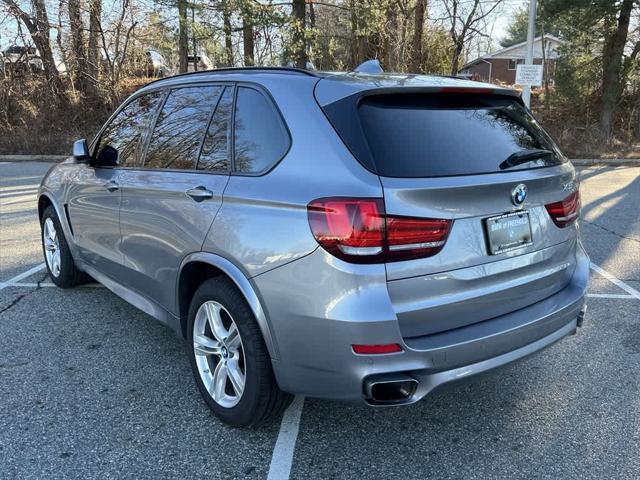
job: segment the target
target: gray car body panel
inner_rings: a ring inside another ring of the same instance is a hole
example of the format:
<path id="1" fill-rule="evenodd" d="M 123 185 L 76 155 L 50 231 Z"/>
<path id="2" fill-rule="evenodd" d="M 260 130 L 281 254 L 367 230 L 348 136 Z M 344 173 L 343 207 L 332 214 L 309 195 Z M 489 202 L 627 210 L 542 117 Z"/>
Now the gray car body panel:
<path id="1" fill-rule="evenodd" d="M 233 280 L 251 307 L 269 350 L 278 384 L 287 392 L 361 402 L 365 377 L 402 372 L 410 374 L 421 383 L 410 401 L 418 400 L 442 383 L 479 373 L 528 355 L 575 331 L 577 317 L 583 306 L 588 274 L 588 259 L 579 242 L 579 227 L 556 228 L 543 205 L 565 198 L 567 185 L 575 183 L 575 171 L 571 165 L 493 174 L 428 179 L 382 178 L 366 169 L 352 156 L 320 107 L 355 93 L 406 90 L 432 91 L 449 86 L 486 89 L 494 86 L 448 78 L 407 75 L 306 74 L 255 69 L 192 74 L 153 82 L 126 100 L 153 90 L 216 83 L 254 85 L 271 98 L 288 127 L 291 143 L 286 155 L 268 171 L 255 175 L 220 175 L 188 171 L 98 168 L 71 160 L 53 167 L 40 186 L 40 200 L 53 203 L 77 265 L 126 300 L 183 334 L 177 285 L 184 268 L 193 262 L 211 264 Z M 307 205 L 316 198 L 333 197 L 384 197 L 386 211 L 392 214 L 453 219 L 453 227 L 443 251 L 424 259 L 369 265 L 351 264 L 329 255 L 314 239 L 307 219 Z M 518 183 L 528 184 L 530 194 L 523 207 L 530 213 L 534 245 L 498 255 L 488 255 L 481 219 L 515 210 L 508 192 Z M 400 343 L 403 353 L 374 356 L 355 355 L 350 345 Z M 214 192 L 213 198 L 196 204 L 183 191 L 201 185 Z M 121 187 L 116 193 L 105 190 L 105 184 L 114 179 Z M 512 91 L 498 89 L 502 94 L 517 95 Z"/>

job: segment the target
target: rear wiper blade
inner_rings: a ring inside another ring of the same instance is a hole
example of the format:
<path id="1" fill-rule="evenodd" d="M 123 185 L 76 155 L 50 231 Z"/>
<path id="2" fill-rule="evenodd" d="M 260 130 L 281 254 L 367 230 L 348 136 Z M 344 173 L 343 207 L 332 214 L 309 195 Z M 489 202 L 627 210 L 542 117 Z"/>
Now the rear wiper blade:
<path id="1" fill-rule="evenodd" d="M 554 152 L 550 150 L 544 149 L 527 149 L 516 152 L 512 154 L 499 165 L 499 169 L 503 170 L 537 159 L 543 157 L 554 154 Z"/>

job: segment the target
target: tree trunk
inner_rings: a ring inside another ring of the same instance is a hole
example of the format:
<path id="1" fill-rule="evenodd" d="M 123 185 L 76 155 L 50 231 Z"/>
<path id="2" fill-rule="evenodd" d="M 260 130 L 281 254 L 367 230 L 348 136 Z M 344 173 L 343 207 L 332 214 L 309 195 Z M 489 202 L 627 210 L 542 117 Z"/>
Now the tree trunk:
<path id="1" fill-rule="evenodd" d="M 636 141 L 640 141 L 640 91 L 638 91 L 636 95 L 636 111 L 635 128 L 634 132 Z"/>
<path id="2" fill-rule="evenodd" d="M 618 18 L 616 30 L 606 39 L 603 51 L 603 66 L 602 93 L 600 117 L 600 130 L 606 142 L 611 142 L 613 135 L 613 125 L 616 106 L 621 90 L 622 61 L 628 34 L 631 14 L 634 4 L 634 0 L 623 0 Z"/>
<path id="3" fill-rule="evenodd" d="M 392 3 L 389 3 L 386 10 L 386 31 L 384 32 L 383 45 L 382 49 L 383 51 L 383 68 L 387 71 L 395 72 L 400 70 L 397 67 L 398 63 L 396 59 L 396 54 L 395 50 L 396 44 L 391 36 L 396 34 L 398 30 L 398 22 L 396 5 Z"/>
<path id="4" fill-rule="evenodd" d="M 451 75 L 455 76 L 458 74 L 460 57 L 464 48 L 463 40 L 460 39 L 455 42 L 454 49 L 452 56 L 451 65 Z"/>
<path id="5" fill-rule="evenodd" d="M 89 83 L 93 88 L 95 90 L 97 86 L 100 72 L 100 62 L 101 60 L 99 46 L 99 38 L 101 31 L 101 17 L 102 5 L 101 0 L 91 0 L 90 8 L 89 33 L 87 59 L 87 70 Z"/>
<path id="6" fill-rule="evenodd" d="M 420 73 L 422 64 L 424 22 L 427 0 L 417 0 L 415 11 L 413 43 L 412 54 L 411 71 L 415 73 Z"/>
<path id="7" fill-rule="evenodd" d="M 78 88 L 81 91 L 86 91 L 87 82 L 86 81 L 86 55 L 84 37 L 84 27 L 81 14 L 80 0 L 68 0 L 69 29 L 70 33 L 70 40 L 72 55 L 72 63 L 70 70 Z"/>
<path id="8" fill-rule="evenodd" d="M 199 61 L 198 60 L 197 41 L 195 33 L 195 10 L 192 6 L 191 11 L 191 28 L 193 56 L 194 56 L 194 71 L 198 71 L 198 65 Z"/>
<path id="9" fill-rule="evenodd" d="M 254 53 L 254 33 L 253 26 L 251 18 L 251 12 L 245 10 L 243 13 L 243 23 L 242 27 L 243 37 L 243 46 L 244 66 L 252 66 L 255 64 Z"/>
<path id="10" fill-rule="evenodd" d="M 305 69 L 307 63 L 305 22 L 306 16 L 305 0 L 293 0 L 292 14 L 294 22 L 293 39 L 294 61 L 296 67 Z"/>
<path id="11" fill-rule="evenodd" d="M 223 18 L 223 28 L 225 40 L 226 66 L 233 67 L 234 65 L 232 37 L 231 12 L 228 0 L 224 0 L 222 4 L 223 12 L 222 10 Z"/>
<path id="12" fill-rule="evenodd" d="M 179 59 L 179 72 L 184 73 L 188 71 L 188 35 L 187 28 L 188 30 L 187 17 L 187 4 L 186 0 L 178 0 L 179 33 L 178 47 Z"/>

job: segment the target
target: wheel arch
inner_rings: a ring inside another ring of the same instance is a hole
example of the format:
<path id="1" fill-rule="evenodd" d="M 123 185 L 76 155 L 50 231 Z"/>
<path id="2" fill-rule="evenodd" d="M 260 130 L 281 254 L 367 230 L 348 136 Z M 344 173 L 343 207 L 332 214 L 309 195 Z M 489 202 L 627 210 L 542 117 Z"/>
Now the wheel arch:
<path id="1" fill-rule="evenodd" d="M 37 204 L 39 221 L 41 222 L 42 216 L 47 207 L 51 206 L 55 211 L 59 221 L 73 257 L 76 259 L 75 243 L 73 241 L 73 233 L 67 217 L 53 197 L 49 192 L 43 192 L 39 195 Z"/>
<path id="2" fill-rule="evenodd" d="M 186 338 L 187 321 L 189 306 L 194 293 L 201 283 L 210 278 L 221 275 L 230 279 L 242 294 L 253 312 L 264 339 L 268 351 L 272 361 L 276 361 L 278 357 L 277 346 L 273 338 L 267 316 L 256 290 L 243 272 L 234 264 L 228 260 L 218 255 L 204 252 L 197 252 L 186 256 L 180 267 L 176 288 L 177 310 L 179 314 L 182 337 Z"/>
<path id="3" fill-rule="evenodd" d="M 56 207 L 55 203 L 49 195 L 44 193 L 39 196 L 38 201 L 38 218 L 41 219 L 43 214 L 45 210 L 48 206 L 53 206 L 54 209 L 59 217 L 60 217 L 58 208 Z"/>

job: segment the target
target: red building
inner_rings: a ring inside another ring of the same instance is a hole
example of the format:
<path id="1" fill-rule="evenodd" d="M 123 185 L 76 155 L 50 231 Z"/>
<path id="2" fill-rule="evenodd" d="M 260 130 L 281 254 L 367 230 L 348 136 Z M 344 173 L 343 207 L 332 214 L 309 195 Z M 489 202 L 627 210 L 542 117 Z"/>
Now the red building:
<path id="1" fill-rule="evenodd" d="M 472 79 L 493 83 L 501 82 L 511 85 L 515 83 L 516 65 L 524 63 L 526 55 L 526 42 L 522 42 L 478 58 L 464 65 L 459 71 L 459 75 L 468 77 Z M 534 64 L 545 64 L 545 73 L 552 84 L 555 71 L 556 63 L 560 54 L 559 50 L 563 41 L 551 35 L 544 35 L 544 56 L 542 37 L 537 37 L 534 41 Z"/>

